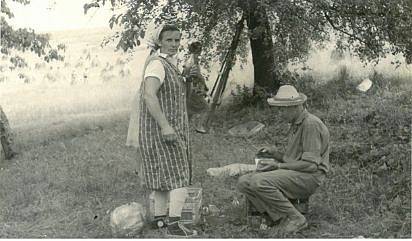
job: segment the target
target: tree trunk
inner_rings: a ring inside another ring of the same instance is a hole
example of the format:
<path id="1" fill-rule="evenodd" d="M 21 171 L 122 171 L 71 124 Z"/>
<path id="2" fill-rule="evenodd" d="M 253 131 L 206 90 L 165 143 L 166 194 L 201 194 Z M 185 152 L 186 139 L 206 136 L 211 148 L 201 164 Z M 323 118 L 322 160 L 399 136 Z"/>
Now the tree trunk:
<path id="1" fill-rule="evenodd" d="M 264 7 L 254 1 L 249 1 L 249 4 L 244 9 L 248 14 L 247 23 L 250 33 L 251 31 L 250 39 L 252 54 L 254 69 L 254 95 L 256 92 L 256 86 L 263 87 L 267 93 L 275 93 L 279 87 L 280 83 L 274 71 L 275 67 L 273 51 L 273 44 L 271 31 L 267 14 Z"/>
<path id="2" fill-rule="evenodd" d="M 11 132 L 6 115 L 4 113 L 1 106 L 0 107 L 0 161 L 3 159 L 8 159 L 12 158 L 15 154 L 15 153 L 12 148 L 12 141 Z"/>

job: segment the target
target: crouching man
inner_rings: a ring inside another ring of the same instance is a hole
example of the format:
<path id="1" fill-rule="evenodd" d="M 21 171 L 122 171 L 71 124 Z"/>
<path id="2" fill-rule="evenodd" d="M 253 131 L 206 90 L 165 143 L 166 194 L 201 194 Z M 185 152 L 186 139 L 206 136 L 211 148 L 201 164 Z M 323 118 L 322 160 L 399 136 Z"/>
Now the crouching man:
<path id="1" fill-rule="evenodd" d="M 270 219 L 274 225 L 277 223 L 275 230 L 279 235 L 295 233 L 307 227 L 307 220 L 294 206 L 290 201 L 293 199 L 305 199 L 314 193 L 321 183 L 329 169 L 329 132 L 327 128 L 321 120 L 307 111 L 303 106 L 307 98 L 304 94 L 300 93 L 291 85 L 285 85 L 280 87 L 276 95 L 268 100 L 268 105 L 278 107 L 280 119 L 281 118 L 291 124 L 288 134 L 288 142 L 285 153 L 278 152 L 275 147 L 267 147 L 262 150 L 268 152 L 273 156 L 276 161 L 259 164 L 257 168 L 257 172 L 240 177 L 238 184 L 239 191 L 244 194 L 249 201 L 258 212 Z"/>

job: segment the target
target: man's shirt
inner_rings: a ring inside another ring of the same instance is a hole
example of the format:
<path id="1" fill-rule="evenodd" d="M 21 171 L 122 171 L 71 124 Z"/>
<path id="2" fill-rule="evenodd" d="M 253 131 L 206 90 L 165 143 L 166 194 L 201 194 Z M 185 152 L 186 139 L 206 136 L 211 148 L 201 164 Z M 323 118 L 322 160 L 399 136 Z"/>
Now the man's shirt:
<path id="1" fill-rule="evenodd" d="M 288 144 L 283 159 L 285 162 L 306 161 L 317 164 L 318 168 L 326 173 L 330 170 L 329 155 L 329 147 L 330 137 L 328 129 L 320 119 L 312 114 L 311 114 L 305 109 L 291 126 L 288 135 Z"/>

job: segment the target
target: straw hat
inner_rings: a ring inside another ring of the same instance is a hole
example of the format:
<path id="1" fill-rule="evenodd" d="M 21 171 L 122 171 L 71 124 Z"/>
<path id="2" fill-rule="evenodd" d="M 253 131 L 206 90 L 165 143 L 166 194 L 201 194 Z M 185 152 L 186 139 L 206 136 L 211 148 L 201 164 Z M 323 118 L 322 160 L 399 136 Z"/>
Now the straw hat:
<path id="1" fill-rule="evenodd" d="M 298 93 L 294 86 L 288 85 L 284 85 L 279 88 L 279 89 L 277 93 L 274 97 L 270 98 L 267 99 L 267 101 L 270 106 L 293 106 L 301 104 L 303 104 L 307 99 L 306 95 L 302 93 Z"/>

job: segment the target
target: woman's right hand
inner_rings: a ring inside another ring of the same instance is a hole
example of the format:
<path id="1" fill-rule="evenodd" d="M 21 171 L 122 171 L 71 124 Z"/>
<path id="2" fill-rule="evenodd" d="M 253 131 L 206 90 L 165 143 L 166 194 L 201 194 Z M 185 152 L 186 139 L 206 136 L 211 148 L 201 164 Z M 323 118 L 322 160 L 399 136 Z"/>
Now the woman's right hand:
<path id="1" fill-rule="evenodd" d="M 164 138 L 166 142 L 171 144 L 176 142 L 177 141 L 177 137 L 176 133 L 173 128 L 169 125 L 164 128 L 162 128 L 162 132 L 163 138 Z"/>

